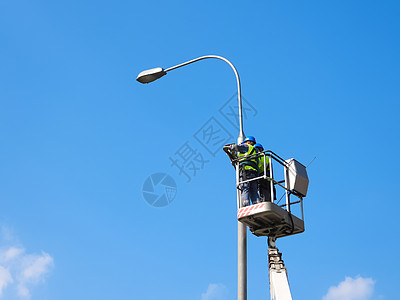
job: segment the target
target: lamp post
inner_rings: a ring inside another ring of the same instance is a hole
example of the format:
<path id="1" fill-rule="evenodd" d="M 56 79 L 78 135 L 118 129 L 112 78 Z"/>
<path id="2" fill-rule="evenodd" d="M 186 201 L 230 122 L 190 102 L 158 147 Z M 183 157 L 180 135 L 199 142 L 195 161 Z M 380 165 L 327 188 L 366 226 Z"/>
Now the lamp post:
<path id="1" fill-rule="evenodd" d="M 223 57 L 215 55 L 205 55 L 207 56 L 202 56 L 166 69 L 160 68 L 160 67 L 142 71 L 138 76 L 136 80 L 141 83 L 149 83 L 158 79 L 167 74 L 168 72 L 187 65 L 202 60 L 212 58 L 224 61 L 230 65 L 234 72 L 237 80 L 239 115 L 239 133 L 237 141 L 240 145 L 244 140 L 245 136 L 243 130 L 242 106 L 241 95 L 241 90 L 240 79 L 237 71 L 233 64 L 230 61 Z M 238 300 L 247 300 L 247 230 L 245 225 L 238 221 Z M 237 201 L 238 209 L 241 207 L 240 194 L 237 190 Z M 238 177 L 238 168 L 236 171 Z"/>

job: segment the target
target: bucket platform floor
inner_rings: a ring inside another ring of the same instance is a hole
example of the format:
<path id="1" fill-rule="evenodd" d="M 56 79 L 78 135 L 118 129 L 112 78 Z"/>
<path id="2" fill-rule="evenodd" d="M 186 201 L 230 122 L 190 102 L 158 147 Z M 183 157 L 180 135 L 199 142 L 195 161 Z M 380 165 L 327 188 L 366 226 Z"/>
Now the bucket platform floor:
<path id="1" fill-rule="evenodd" d="M 304 221 L 290 213 L 286 210 L 272 202 L 264 202 L 240 208 L 237 212 L 238 221 L 239 221 L 247 225 L 252 233 L 257 236 L 269 236 L 277 238 L 296 234 L 304 232 Z"/>

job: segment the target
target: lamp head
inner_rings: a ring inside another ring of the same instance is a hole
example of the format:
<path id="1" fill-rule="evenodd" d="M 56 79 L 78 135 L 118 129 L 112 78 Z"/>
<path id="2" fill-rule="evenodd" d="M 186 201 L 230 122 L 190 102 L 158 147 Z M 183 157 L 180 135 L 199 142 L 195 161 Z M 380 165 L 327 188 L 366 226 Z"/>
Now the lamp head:
<path id="1" fill-rule="evenodd" d="M 163 68 L 159 67 L 155 68 L 147 70 L 140 72 L 136 80 L 141 83 L 149 83 L 158 79 L 167 74 L 167 73 Z"/>

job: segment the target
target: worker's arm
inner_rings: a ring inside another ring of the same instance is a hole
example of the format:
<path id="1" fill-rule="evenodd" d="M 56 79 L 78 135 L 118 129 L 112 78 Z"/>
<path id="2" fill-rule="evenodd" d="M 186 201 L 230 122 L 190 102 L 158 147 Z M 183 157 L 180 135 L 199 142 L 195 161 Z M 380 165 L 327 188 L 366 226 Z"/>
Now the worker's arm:
<path id="1" fill-rule="evenodd" d="M 230 145 L 230 150 L 233 151 L 239 152 L 241 153 L 245 153 L 249 150 L 249 146 L 246 144 L 232 144 L 234 145 Z"/>

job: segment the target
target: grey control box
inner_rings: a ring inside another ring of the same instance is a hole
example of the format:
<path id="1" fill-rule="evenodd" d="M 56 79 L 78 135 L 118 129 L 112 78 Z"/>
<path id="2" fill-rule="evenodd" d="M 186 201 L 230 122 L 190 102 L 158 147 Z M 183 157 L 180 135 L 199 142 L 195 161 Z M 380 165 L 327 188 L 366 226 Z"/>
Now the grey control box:
<path id="1" fill-rule="evenodd" d="M 293 159 L 286 160 L 287 166 L 288 186 L 289 190 L 293 190 L 298 193 L 304 197 L 307 195 L 308 185 L 309 185 L 309 181 L 306 169 L 306 167 L 294 159 L 292 158 Z"/>

